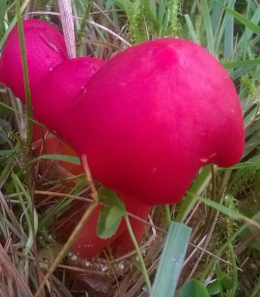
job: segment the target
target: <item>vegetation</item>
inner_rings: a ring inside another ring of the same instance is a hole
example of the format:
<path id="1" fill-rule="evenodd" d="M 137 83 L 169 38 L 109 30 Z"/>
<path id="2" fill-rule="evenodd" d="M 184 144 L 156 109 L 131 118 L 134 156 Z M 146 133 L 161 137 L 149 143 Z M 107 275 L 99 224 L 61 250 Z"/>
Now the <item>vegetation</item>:
<path id="1" fill-rule="evenodd" d="M 154 208 L 146 228 L 146 233 L 143 243 L 140 247 L 150 279 L 153 282 L 168 228 L 167 217 L 192 227 L 191 239 L 175 296 L 260 297 L 260 181 L 259 95 L 260 63 L 259 54 L 260 22 L 260 5 L 254 0 L 207 1 L 155 0 L 74 0 L 72 6 L 76 32 L 75 44 L 78 56 L 88 55 L 106 60 L 126 47 L 157 38 L 174 37 L 189 39 L 203 46 L 221 62 L 235 83 L 243 107 L 246 136 L 246 148 L 240 164 L 228 169 L 207 166 L 201 170 L 183 201 L 166 209 L 159 207 Z M 75 213 L 80 216 L 83 204 L 90 197 L 93 185 L 86 180 L 85 176 L 69 177 L 60 174 L 57 163 L 62 160 L 73 163 L 77 162 L 76 158 L 57 155 L 34 157 L 32 150 L 35 144 L 27 142 L 31 134 L 30 103 L 27 99 L 27 109 L 15 98 L 10 90 L 0 86 L 0 271 L 0 296 L 33 296 L 62 247 L 59 235 L 68 222 L 64 215 L 69 207 L 75 207 Z M 135 252 L 115 260 L 108 249 L 103 257 L 87 261 L 71 253 L 58 266 L 47 282 L 46 291 L 39 296 L 118 296 L 127 297 L 150 296 Z M 20 12 L 24 19 L 33 18 L 44 20 L 62 30 L 61 21 L 65 17 L 60 12 L 61 7 L 57 1 L 49 0 L 38 1 L 34 0 L 14 1 L 0 0 L 0 54 L 10 31 L 17 22 Z"/>

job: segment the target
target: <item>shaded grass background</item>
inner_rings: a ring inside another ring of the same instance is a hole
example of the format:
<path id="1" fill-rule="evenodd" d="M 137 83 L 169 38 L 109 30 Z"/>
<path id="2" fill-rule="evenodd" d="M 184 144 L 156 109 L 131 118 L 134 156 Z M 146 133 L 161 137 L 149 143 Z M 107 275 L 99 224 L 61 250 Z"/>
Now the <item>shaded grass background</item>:
<path id="1" fill-rule="evenodd" d="M 195 278 L 201 281 L 210 296 L 228 297 L 235 296 L 259 296 L 260 280 L 260 235 L 259 226 L 260 201 L 259 110 L 259 34 L 260 7 L 257 1 L 233 1 L 123 0 L 74 0 L 72 4 L 72 13 L 74 17 L 77 56 L 87 55 L 107 59 L 126 47 L 157 38 L 170 37 L 180 37 L 190 39 L 206 47 L 228 70 L 236 85 L 243 106 L 246 134 L 246 148 L 242 162 L 233 168 L 225 170 L 215 167 L 206 167 L 199 174 L 183 202 L 170 208 L 172 217 L 193 227 L 192 237 L 186 261 L 183 267 L 179 288 L 188 280 Z M 40 284 L 50 265 L 60 249 L 60 245 L 53 234 L 57 233 L 57 221 L 64 224 L 61 216 L 71 204 L 85 197 L 89 197 L 90 191 L 83 176 L 72 189 L 70 179 L 62 177 L 56 172 L 50 174 L 50 170 L 55 164 L 55 160 L 32 162 L 33 157 L 27 141 L 26 119 L 20 115 L 24 112 L 23 106 L 13 97 L 11 92 L 1 86 L 0 123 L 0 249 L 1 268 L 0 296 L 32 296 Z M 124 259 L 115 260 L 108 255 L 108 260 L 98 259 L 90 263 L 71 255 L 57 269 L 55 274 L 51 277 L 47 293 L 41 296 L 82 296 L 86 290 L 90 296 L 119 296 L 148 296 L 143 278 L 134 255 L 127 255 Z M 145 255 L 146 266 L 152 280 L 160 257 L 167 229 L 167 222 L 164 209 L 157 206 L 152 213 L 142 250 Z M 22 1 L 21 12 L 24 18 L 35 18 L 44 20 L 62 30 L 60 11 L 56 1 Z M 0 52 L 10 31 L 17 21 L 14 1 L 0 0 Z M 39 171 L 40 163 L 44 168 L 44 172 Z M 223 7 L 220 3 L 225 4 L 229 9 Z"/>

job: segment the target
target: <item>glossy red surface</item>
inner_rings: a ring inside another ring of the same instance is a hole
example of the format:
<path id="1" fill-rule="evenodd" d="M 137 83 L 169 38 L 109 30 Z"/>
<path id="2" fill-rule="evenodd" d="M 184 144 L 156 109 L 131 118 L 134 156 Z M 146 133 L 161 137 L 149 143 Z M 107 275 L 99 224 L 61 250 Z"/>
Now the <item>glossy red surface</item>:
<path id="1" fill-rule="evenodd" d="M 136 198 L 146 204 L 154 205 L 179 202 L 184 196 L 192 181 L 200 168 L 205 165 L 211 163 L 226 167 L 236 164 L 242 156 L 244 148 L 244 133 L 242 113 L 235 87 L 220 63 L 203 48 L 189 41 L 178 39 L 163 39 L 149 42 L 130 48 L 120 53 L 108 62 L 91 78 L 86 86 L 87 92 L 78 97 L 75 103 L 64 114 L 62 119 L 56 129 L 75 148 L 79 155 L 86 154 L 93 176 L 106 186 L 119 192 Z"/>
<path id="2" fill-rule="evenodd" d="M 42 21 L 36 20 L 27 20 L 23 22 L 24 35 L 29 78 L 29 83 L 31 95 L 33 95 L 41 80 L 59 64 L 67 59 L 67 56 L 65 42 L 62 34 L 52 26 Z M 3 49 L 0 61 L 0 81 L 8 87 L 12 89 L 13 93 L 25 103 L 25 97 L 23 75 L 21 60 L 21 56 L 17 26 L 15 26 L 10 33 Z"/>

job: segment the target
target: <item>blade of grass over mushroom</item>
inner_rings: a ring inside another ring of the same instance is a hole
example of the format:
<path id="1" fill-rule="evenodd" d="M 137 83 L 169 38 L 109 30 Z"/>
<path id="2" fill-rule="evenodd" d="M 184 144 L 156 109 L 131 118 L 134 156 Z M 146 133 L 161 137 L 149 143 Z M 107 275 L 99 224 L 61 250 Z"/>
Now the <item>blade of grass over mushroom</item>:
<path id="1" fill-rule="evenodd" d="M 169 297 L 173 296 L 177 285 L 182 266 L 186 253 L 192 229 L 183 224 L 177 223 L 172 222 L 167 235 L 164 248 L 157 272 L 150 297 Z M 175 239 L 178 238 L 178 240 Z"/>
<path id="2" fill-rule="evenodd" d="M 23 24 L 22 24 L 20 0 L 15 0 L 16 6 L 16 12 L 18 28 L 19 41 L 21 53 L 21 57 L 23 74 L 25 93 L 27 114 L 29 118 L 32 118 L 32 110 L 31 97 L 29 85 L 29 80 L 27 62 L 25 46 L 25 42 L 23 28 Z M 27 123 L 27 127 L 28 131 L 27 138 L 28 143 L 30 144 L 32 139 L 32 122 L 28 120 Z"/>
<path id="3" fill-rule="evenodd" d="M 180 207 L 178 211 L 178 213 L 176 217 L 176 222 L 181 222 L 185 221 L 185 220 L 193 208 L 197 201 L 195 197 L 196 195 L 199 196 L 201 195 L 208 185 L 211 179 L 212 175 L 211 167 L 209 165 L 205 167 L 204 167 L 193 183 L 189 191 L 186 195 L 184 200 L 181 202 Z"/>
<path id="4" fill-rule="evenodd" d="M 34 159 L 34 161 L 41 160 L 39 159 L 51 160 L 67 162 L 72 164 L 79 165 L 81 164 L 80 159 L 77 157 L 69 156 L 69 155 L 51 154 L 44 154 Z"/>
<path id="5" fill-rule="evenodd" d="M 35 124 L 40 127 L 49 130 L 47 127 L 36 120 L 30 117 L 26 114 L 24 114 L 18 110 L 0 101 L 0 106 L 1 106 L 6 109 L 13 112 L 17 113 L 19 116 L 23 116 L 24 117 L 33 124 Z M 52 133 L 56 135 L 55 132 L 52 131 Z"/>

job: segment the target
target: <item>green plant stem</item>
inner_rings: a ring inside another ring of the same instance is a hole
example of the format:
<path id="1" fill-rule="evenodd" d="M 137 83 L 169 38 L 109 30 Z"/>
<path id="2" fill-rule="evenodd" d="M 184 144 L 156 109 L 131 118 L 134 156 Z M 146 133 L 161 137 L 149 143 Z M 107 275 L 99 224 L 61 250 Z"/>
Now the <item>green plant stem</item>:
<path id="1" fill-rule="evenodd" d="M 181 202 L 178 213 L 175 219 L 176 222 L 184 222 L 194 207 L 197 201 L 194 195 L 200 196 L 206 188 L 211 180 L 212 175 L 211 166 L 207 164 L 202 170 L 193 183 L 182 202 Z"/>
<path id="2" fill-rule="evenodd" d="M 171 214 L 170 206 L 169 205 L 165 205 L 165 209 L 166 217 L 168 228 L 170 227 L 172 221 Z"/>
<path id="3" fill-rule="evenodd" d="M 232 244 L 229 244 L 229 248 L 231 257 L 231 261 L 233 269 L 233 277 L 232 275 L 233 283 L 233 287 L 231 291 L 229 296 L 232 297 L 236 296 L 237 286 L 238 278 L 237 267 L 236 260 L 236 256 L 234 251 L 233 246 Z"/>
<path id="4" fill-rule="evenodd" d="M 16 12 L 18 28 L 19 37 L 19 41 L 21 53 L 22 70 L 23 70 L 24 85 L 26 102 L 26 108 L 27 116 L 32 119 L 32 112 L 31 97 L 29 85 L 29 80 L 27 62 L 25 46 L 24 34 L 22 21 L 20 9 L 21 9 L 20 0 L 15 0 L 16 8 Z M 30 144 L 32 139 L 32 122 L 28 120 L 27 121 L 27 138 L 28 144 Z"/>
<path id="5" fill-rule="evenodd" d="M 25 245 L 25 249 L 23 251 L 25 255 L 29 255 L 28 254 L 32 248 L 33 244 L 33 235 L 32 224 L 30 216 L 28 212 L 28 211 L 30 208 L 26 206 L 23 199 L 23 195 L 29 200 L 28 193 L 27 193 L 18 177 L 14 174 L 12 174 L 12 178 L 15 186 L 16 191 L 18 194 L 18 195 L 22 209 L 24 214 L 28 229 L 28 236 L 27 241 Z M 27 201 L 28 204 L 30 204 L 30 202 L 31 201 Z"/>
<path id="6" fill-rule="evenodd" d="M 124 217 L 128 231 L 133 243 L 137 253 L 141 267 L 143 275 L 145 279 L 149 292 L 151 293 L 152 288 L 150 280 L 147 269 L 146 268 L 145 263 L 143 258 L 138 244 L 136 239 L 132 228 L 130 223 L 129 218 L 127 214 L 126 213 Z"/>

